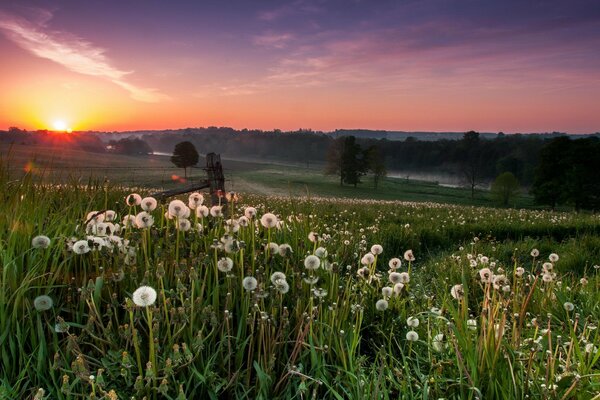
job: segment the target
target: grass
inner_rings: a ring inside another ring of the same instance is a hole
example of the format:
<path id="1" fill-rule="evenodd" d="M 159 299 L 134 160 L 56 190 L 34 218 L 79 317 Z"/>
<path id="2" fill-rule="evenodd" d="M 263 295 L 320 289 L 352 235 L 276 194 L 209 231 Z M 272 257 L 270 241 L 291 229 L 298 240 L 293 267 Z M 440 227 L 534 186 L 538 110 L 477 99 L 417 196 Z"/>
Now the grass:
<path id="1" fill-rule="evenodd" d="M 596 215 L 530 210 L 499 209 L 434 203 L 315 198 L 243 194 L 220 216 L 216 207 L 207 216 L 182 204 L 165 203 L 147 212 L 154 222 L 148 228 L 125 223 L 129 215 L 143 217 L 141 206 L 124 201 L 132 189 L 94 179 L 82 184 L 48 185 L 39 173 L 12 178 L 5 164 L 0 163 L 0 329 L 0 398 L 105 399 L 194 399 L 198 398 L 325 399 L 419 398 L 476 399 L 574 398 L 595 400 L 600 389 L 600 290 L 600 218 Z M 133 292 L 146 285 L 158 295 L 152 305 L 142 304 Z M 36 249 L 31 240 L 40 234 L 49 237 L 50 245 Z M 96 210 L 113 210 L 117 218 L 107 221 Z M 495 278 L 487 282 L 480 277 L 487 267 Z M 308 256 L 316 256 L 316 268 L 306 268 Z M 396 271 L 388 266 L 395 257 L 403 260 Z M 243 285 L 246 277 L 256 278 L 256 287 Z M 41 296 L 50 296 L 51 307 L 43 307 Z M 554 252 L 560 259 L 547 261 Z M 82 244 L 91 251 L 77 251 Z M 138 188 L 145 197 L 150 190 Z"/>

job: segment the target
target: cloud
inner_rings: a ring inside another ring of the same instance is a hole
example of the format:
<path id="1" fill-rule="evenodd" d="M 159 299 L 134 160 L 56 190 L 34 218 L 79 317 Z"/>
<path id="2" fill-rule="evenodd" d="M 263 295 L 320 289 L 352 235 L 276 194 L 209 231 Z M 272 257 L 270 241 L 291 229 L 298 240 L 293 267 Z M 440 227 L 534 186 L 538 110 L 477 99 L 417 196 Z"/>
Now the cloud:
<path id="1" fill-rule="evenodd" d="M 126 77 L 134 71 L 125 71 L 115 67 L 105 55 L 105 50 L 94 45 L 86 40 L 65 32 L 51 31 L 47 28 L 46 22 L 51 19 L 51 14 L 46 11 L 38 13 L 45 18 L 38 18 L 36 22 L 31 22 L 17 16 L 0 11 L 0 30 L 4 31 L 7 37 L 18 45 L 36 56 L 50 60 L 65 67 L 70 70 L 81 74 L 103 78 L 112 82 L 129 92 L 132 98 L 139 101 L 153 103 L 168 100 L 168 96 L 160 93 L 155 89 L 139 87 L 127 81 Z"/>
<path id="2" fill-rule="evenodd" d="M 286 33 L 274 33 L 270 32 L 262 35 L 256 36 L 253 39 L 253 43 L 256 45 L 262 46 L 270 48 L 281 49 L 285 48 L 289 42 L 293 39 L 293 35 Z"/>

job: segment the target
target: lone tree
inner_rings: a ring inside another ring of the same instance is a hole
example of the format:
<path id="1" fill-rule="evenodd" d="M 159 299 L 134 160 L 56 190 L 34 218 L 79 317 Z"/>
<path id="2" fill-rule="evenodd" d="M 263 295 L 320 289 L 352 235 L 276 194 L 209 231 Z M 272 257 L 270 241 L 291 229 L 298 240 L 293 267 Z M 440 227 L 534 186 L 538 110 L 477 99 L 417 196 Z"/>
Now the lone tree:
<path id="1" fill-rule="evenodd" d="M 188 141 L 184 141 L 177 144 L 174 149 L 173 154 L 171 157 L 171 162 L 179 168 L 184 168 L 184 175 L 187 179 L 187 168 L 193 166 L 197 164 L 199 160 L 199 155 L 195 147 L 192 143 Z"/>
<path id="2" fill-rule="evenodd" d="M 336 139 L 330 147 L 327 157 L 327 164 L 325 172 L 328 174 L 340 176 L 340 185 L 348 184 L 356 187 L 360 181 L 360 177 L 366 174 L 367 168 L 367 164 L 365 159 L 365 155 L 360 145 L 356 141 L 355 136 L 349 136 Z"/>
<path id="3" fill-rule="evenodd" d="M 366 162 L 369 170 L 372 174 L 374 186 L 374 189 L 377 190 L 380 179 L 386 176 L 387 172 L 385 164 L 385 158 L 382 154 L 378 146 L 374 145 L 368 148 L 365 153 Z"/>
<path id="4" fill-rule="evenodd" d="M 464 182 L 471 192 L 471 199 L 473 199 L 475 195 L 475 188 L 481 184 L 483 180 L 483 170 L 484 158 L 482 153 L 482 149 L 479 132 L 469 131 L 464 134 L 460 144 L 462 156 L 460 167 Z"/>
<path id="5" fill-rule="evenodd" d="M 491 189 L 492 194 L 496 201 L 497 201 L 505 207 L 509 205 L 509 203 L 520 190 L 520 185 L 518 179 L 510 172 L 504 172 L 498 176 L 492 184 Z"/>

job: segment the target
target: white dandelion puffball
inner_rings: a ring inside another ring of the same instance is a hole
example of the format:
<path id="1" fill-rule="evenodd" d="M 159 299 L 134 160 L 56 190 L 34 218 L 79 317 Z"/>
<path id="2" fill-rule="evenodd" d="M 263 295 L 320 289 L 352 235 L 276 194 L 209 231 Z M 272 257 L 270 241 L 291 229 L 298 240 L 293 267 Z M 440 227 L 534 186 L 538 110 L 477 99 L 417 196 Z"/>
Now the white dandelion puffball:
<path id="1" fill-rule="evenodd" d="M 371 265 L 375 260 L 375 256 L 371 253 L 370 252 L 366 254 L 361 258 L 361 263 L 364 265 Z"/>
<path id="2" fill-rule="evenodd" d="M 403 272 L 399 274 L 399 282 L 404 283 L 404 284 L 409 283 L 410 279 L 410 277 L 408 273 L 407 272 Z"/>
<path id="3" fill-rule="evenodd" d="M 553 271 L 554 265 L 550 262 L 546 262 L 544 263 L 543 263 L 542 267 L 544 271 L 544 272 L 549 273 Z"/>
<path id="4" fill-rule="evenodd" d="M 515 271 L 515 275 L 518 277 L 522 277 L 525 272 L 525 269 L 522 267 L 517 267 Z"/>
<path id="5" fill-rule="evenodd" d="M 404 287 L 404 284 L 399 282 L 400 283 L 396 283 L 393 288 L 395 294 L 398 295 L 401 293 Z"/>
<path id="6" fill-rule="evenodd" d="M 382 254 L 383 250 L 383 247 L 381 246 L 382 245 L 376 244 L 371 247 L 371 252 L 373 255 L 377 255 Z"/>
<path id="7" fill-rule="evenodd" d="M 390 268 L 390 269 L 395 270 L 401 267 L 401 260 L 398 258 L 391 258 L 388 264 Z"/>
<path id="8" fill-rule="evenodd" d="M 233 261 L 231 258 L 227 257 L 223 257 L 218 261 L 217 266 L 218 270 L 222 272 L 229 272 L 232 270 L 233 266 Z"/>
<path id="9" fill-rule="evenodd" d="M 406 339 L 409 341 L 413 342 L 418 340 L 419 338 L 419 336 L 417 332 L 411 330 L 406 333 Z"/>
<path id="10" fill-rule="evenodd" d="M 277 271 L 273 273 L 272 274 L 270 278 L 270 279 L 273 284 L 275 284 L 277 280 L 286 280 L 286 275 L 282 272 Z"/>
<path id="11" fill-rule="evenodd" d="M 415 258 L 412 250 L 406 250 L 404 254 L 404 258 L 405 260 L 410 262 L 415 261 Z"/>
<path id="12" fill-rule="evenodd" d="M 265 248 L 270 252 L 268 253 L 272 255 L 274 254 L 278 254 L 279 250 L 279 246 L 277 243 L 271 242 L 267 244 L 266 243 Z"/>
<path id="13" fill-rule="evenodd" d="M 185 216 L 187 207 L 183 201 L 179 200 L 173 200 L 169 203 L 168 207 L 168 211 L 170 215 L 174 217 L 181 218 Z"/>
<path id="14" fill-rule="evenodd" d="M 470 330 L 476 330 L 477 328 L 477 321 L 474 319 L 471 319 L 467 320 L 467 328 Z"/>
<path id="15" fill-rule="evenodd" d="M 413 328 L 414 328 L 418 327 L 420 322 L 418 318 L 412 317 L 408 317 L 407 321 L 406 322 L 408 327 Z"/>
<path id="16" fill-rule="evenodd" d="M 196 215 L 199 218 L 204 218 L 208 216 L 210 212 L 207 206 L 204 205 L 200 205 L 202 206 L 199 206 L 195 209 Z"/>
<path id="17" fill-rule="evenodd" d="M 283 257 L 285 257 L 292 254 L 293 252 L 292 247 L 288 244 L 281 244 L 279 247 L 279 255 Z"/>
<path id="18" fill-rule="evenodd" d="M 305 258 L 304 263 L 305 268 L 309 270 L 316 270 L 320 267 L 321 261 L 316 255 L 310 255 Z"/>
<path id="19" fill-rule="evenodd" d="M 288 292 L 290 287 L 286 280 L 282 279 L 277 279 L 274 284 L 275 289 L 276 289 L 279 293 L 284 294 Z"/>
<path id="20" fill-rule="evenodd" d="M 210 215 L 215 218 L 221 217 L 223 216 L 222 207 L 222 206 L 215 205 L 210 208 Z"/>
<path id="21" fill-rule="evenodd" d="M 388 277 L 390 282 L 390 283 L 395 284 L 400 283 L 402 278 L 401 274 L 397 272 L 391 272 Z"/>
<path id="22" fill-rule="evenodd" d="M 235 233 L 239 231 L 240 227 L 240 224 L 238 220 L 234 219 L 229 219 L 225 221 L 225 228 L 227 232 Z"/>
<path id="23" fill-rule="evenodd" d="M 195 192 L 190 195 L 188 199 L 188 205 L 190 209 L 194 209 L 194 210 L 199 206 L 203 204 L 204 200 L 204 199 L 203 195 L 197 192 Z"/>
<path id="24" fill-rule="evenodd" d="M 190 230 L 191 228 L 191 222 L 188 220 L 184 218 L 180 219 L 178 219 L 177 224 L 177 229 L 180 231 L 185 232 Z"/>
<path id="25" fill-rule="evenodd" d="M 53 302 L 52 298 L 46 295 L 42 295 L 35 298 L 33 303 L 36 310 L 39 311 L 46 311 L 52 308 L 53 306 Z"/>
<path id="26" fill-rule="evenodd" d="M 554 253 L 551 253 L 549 256 L 549 260 L 554 263 L 558 261 L 559 259 L 559 258 L 558 254 Z"/>
<path id="27" fill-rule="evenodd" d="M 129 206 L 136 206 L 141 204 L 142 199 L 140 195 L 136 193 L 132 193 L 126 197 L 126 204 Z"/>
<path id="28" fill-rule="evenodd" d="M 533 257 L 538 257 L 539 255 L 539 250 L 534 248 L 534 250 L 533 248 L 530 254 Z"/>
<path id="29" fill-rule="evenodd" d="M 457 284 L 453 286 L 451 290 L 451 294 L 454 299 L 458 300 L 462 299 L 464 295 L 464 291 L 463 286 L 462 284 Z"/>
<path id="30" fill-rule="evenodd" d="M 141 229 L 151 227 L 154 223 L 154 218 L 148 212 L 144 211 L 138 213 L 135 218 L 136 226 Z"/>
<path id="31" fill-rule="evenodd" d="M 315 251 L 315 253 L 314 253 L 317 257 L 322 258 L 327 257 L 328 253 L 326 249 L 323 247 L 318 247 Z"/>
<path id="32" fill-rule="evenodd" d="M 138 306 L 142 307 L 146 307 L 151 306 L 155 302 L 157 298 L 157 294 L 156 290 L 149 286 L 141 286 L 133 292 L 132 297 L 133 302 Z"/>
<path id="33" fill-rule="evenodd" d="M 141 200 L 141 206 L 142 210 L 149 212 L 150 212 L 156 209 L 157 205 L 157 201 L 155 198 L 151 197 L 146 197 Z"/>
<path id="34" fill-rule="evenodd" d="M 33 238 L 31 243 L 33 248 L 39 249 L 43 249 L 48 248 L 51 242 L 50 238 L 47 238 L 49 237 L 42 235 L 40 235 Z"/>
<path id="35" fill-rule="evenodd" d="M 268 229 L 276 227 L 278 223 L 278 219 L 277 218 L 274 214 L 270 213 L 266 213 L 261 217 L 260 221 L 263 227 L 268 228 Z"/>
<path id="36" fill-rule="evenodd" d="M 249 224 L 250 223 L 248 218 L 246 216 L 242 216 L 238 218 L 237 222 L 239 226 L 243 227 L 247 227 Z"/>
<path id="37" fill-rule="evenodd" d="M 381 299 L 377 301 L 375 306 L 378 311 L 384 311 L 388 308 L 389 304 L 387 300 L 383 299 Z"/>
<path id="38" fill-rule="evenodd" d="M 492 272 L 489 268 L 483 268 L 479 271 L 479 275 L 482 283 L 490 283 L 494 278 L 494 276 Z"/>
<path id="39" fill-rule="evenodd" d="M 563 306 L 566 311 L 570 312 L 574 310 L 574 304 L 570 302 L 565 302 Z"/>
<path id="40" fill-rule="evenodd" d="M 136 223 L 135 216 L 133 215 L 127 215 L 123 217 L 122 225 L 126 228 L 138 225 Z"/>
<path id="41" fill-rule="evenodd" d="M 248 276 L 243 279 L 242 284 L 243 288 L 248 291 L 252 291 L 256 289 L 258 285 L 257 279 L 251 276 Z"/>
<path id="42" fill-rule="evenodd" d="M 95 223 L 103 222 L 105 218 L 105 217 L 104 213 L 100 213 L 97 211 L 92 211 L 88 213 L 86 217 L 86 221 L 89 221 Z"/>
<path id="43" fill-rule="evenodd" d="M 244 211 L 244 215 L 247 219 L 251 220 L 252 219 L 256 216 L 257 212 L 256 208 L 252 207 L 246 207 Z"/>
<path id="44" fill-rule="evenodd" d="M 107 222 L 111 222 L 115 221 L 117 216 L 115 211 L 113 210 L 108 210 L 104 213 L 105 215 L 105 221 Z"/>
<path id="45" fill-rule="evenodd" d="M 433 349 L 437 352 L 442 352 L 444 348 L 444 342 L 443 344 L 444 338 L 444 334 L 442 333 L 438 333 L 440 334 L 435 335 L 432 341 L 432 345 Z"/>
<path id="46" fill-rule="evenodd" d="M 381 289 L 382 296 L 387 299 L 388 298 L 393 294 L 393 288 L 391 287 L 386 286 Z"/>
<path id="47" fill-rule="evenodd" d="M 73 248 L 72 249 L 74 253 L 79 255 L 88 253 L 90 250 L 90 248 L 87 240 L 79 240 L 73 244 Z"/>

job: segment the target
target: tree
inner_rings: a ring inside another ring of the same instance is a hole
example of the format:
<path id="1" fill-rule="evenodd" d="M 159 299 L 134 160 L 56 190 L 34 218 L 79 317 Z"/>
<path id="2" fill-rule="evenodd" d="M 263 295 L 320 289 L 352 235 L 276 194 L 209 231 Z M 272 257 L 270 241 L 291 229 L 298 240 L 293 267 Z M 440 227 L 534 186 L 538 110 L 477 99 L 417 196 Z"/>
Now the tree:
<path id="1" fill-rule="evenodd" d="M 329 175 L 336 175 L 340 176 L 340 185 L 343 185 L 342 164 L 342 156 L 344 149 L 344 137 L 334 139 L 329 147 L 327 155 L 327 162 L 325 170 L 325 173 Z"/>
<path id="2" fill-rule="evenodd" d="M 498 202 L 504 206 L 508 206 L 510 201 L 518 193 L 520 189 L 520 185 L 518 179 L 510 172 L 504 172 L 497 177 L 492 184 L 491 189 L 492 195 Z"/>
<path id="3" fill-rule="evenodd" d="M 471 191 L 471 199 L 474 199 L 475 188 L 483 182 L 483 175 L 482 164 L 483 166 L 482 148 L 479 133 L 474 131 L 469 131 L 464 134 L 460 144 L 461 150 L 461 159 L 460 166 L 463 179 Z"/>
<path id="4" fill-rule="evenodd" d="M 366 163 L 364 159 L 364 155 L 360 145 L 356 142 L 356 138 L 353 136 L 344 137 L 344 144 L 341 159 L 341 181 L 344 183 L 356 186 L 360 181 L 360 177 L 366 173 Z"/>
<path id="5" fill-rule="evenodd" d="M 387 172 L 385 164 L 385 157 L 381 153 L 379 147 L 374 144 L 367 149 L 365 157 L 368 168 L 371 172 L 373 177 L 374 187 L 376 190 L 378 187 L 379 180 L 387 175 Z"/>
<path id="6" fill-rule="evenodd" d="M 538 204 L 543 204 L 548 205 L 553 209 L 560 203 L 564 202 L 566 195 L 563 191 L 566 183 L 565 168 L 568 167 L 565 156 L 569 151 L 570 139 L 564 135 L 549 142 L 541 149 L 539 163 L 535 171 L 535 176 L 531 191 L 534 196 L 534 201 Z"/>
<path id="7" fill-rule="evenodd" d="M 192 143 L 188 141 L 184 141 L 177 144 L 174 149 L 173 154 L 171 157 L 171 162 L 179 168 L 184 168 L 184 175 L 187 179 L 187 168 L 193 166 L 197 164 L 199 160 L 199 155 L 195 147 Z"/>

